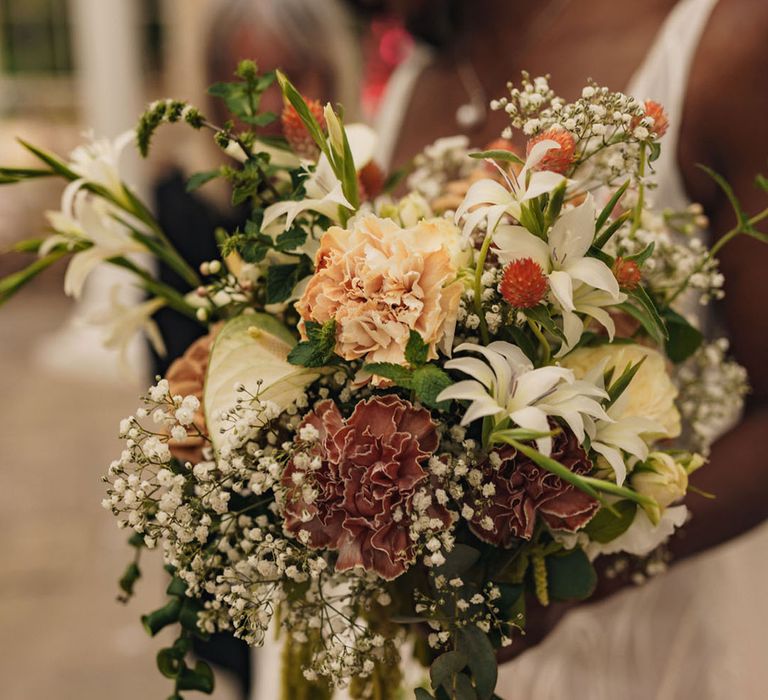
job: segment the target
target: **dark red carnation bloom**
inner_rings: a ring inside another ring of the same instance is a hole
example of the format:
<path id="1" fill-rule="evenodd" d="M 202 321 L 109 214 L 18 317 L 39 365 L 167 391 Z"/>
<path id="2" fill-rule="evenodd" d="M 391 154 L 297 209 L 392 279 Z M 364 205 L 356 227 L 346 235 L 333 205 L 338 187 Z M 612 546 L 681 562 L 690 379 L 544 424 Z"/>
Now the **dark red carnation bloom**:
<path id="1" fill-rule="evenodd" d="M 341 571 L 360 566 L 390 580 L 402 574 L 414 560 L 415 556 L 410 536 L 411 516 L 415 513 L 414 498 L 420 488 L 428 485 L 429 475 L 425 468 L 439 441 L 435 425 L 428 411 L 419 409 L 393 395 L 385 395 L 358 403 L 350 417 L 345 421 L 335 403 L 329 400 L 321 402 L 304 420 L 299 428 L 310 425 L 317 429 L 319 437 L 309 448 L 293 457 L 288 463 L 282 477 L 282 484 L 286 490 L 284 513 L 286 531 L 296 536 L 302 531 L 307 531 L 309 547 L 338 550 L 336 570 Z M 425 512 L 431 518 L 439 518 L 446 527 L 450 521 L 447 510 L 433 502 Z M 314 491 L 314 497 L 307 497 L 308 490 Z"/>
<path id="2" fill-rule="evenodd" d="M 469 527 L 482 540 L 495 545 L 510 547 L 514 538 L 530 539 L 533 535 L 537 514 L 552 528 L 570 531 L 574 531 L 586 524 L 595 514 L 599 506 L 599 502 L 548 471 L 541 468 L 528 458 L 511 447 L 505 447 L 498 451 L 502 463 L 497 468 L 487 459 L 480 467 L 484 473 L 484 483 L 493 483 L 496 493 L 489 497 L 482 496 L 479 491 L 470 493 L 465 501 L 475 511 Z M 551 457 L 578 474 L 590 472 L 591 465 L 585 452 L 579 445 L 575 436 L 568 431 L 563 431 L 555 437 Z M 492 530 L 485 529 L 481 522 L 488 516 L 494 524 Z"/>

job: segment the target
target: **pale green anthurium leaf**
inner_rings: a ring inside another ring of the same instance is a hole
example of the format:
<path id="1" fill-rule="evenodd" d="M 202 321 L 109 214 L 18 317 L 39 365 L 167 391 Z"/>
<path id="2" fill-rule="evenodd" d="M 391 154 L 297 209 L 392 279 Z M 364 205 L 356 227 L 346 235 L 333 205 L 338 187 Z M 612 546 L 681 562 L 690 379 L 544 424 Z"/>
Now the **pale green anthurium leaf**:
<path id="1" fill-rule="evenodd" d="M 235 387 L 241 382 L 251 394 L 256 394 L 259 380 L 263 381 L 259 393 L 261 399 L 274 402 L 281 409 L 285 409 L 297 399 L 307 386 L 321 376 L 324 370 L 315 368 L 310 369 L 290 364 L 286 357 L 296 342 L 294 336 L 282 323 L 273 317 L 261 312 L 240 316 L 227 322 L 216 337 L 211 353 L 204 390 L 204 404 L 206 421 L 214 450 L 218 452 L 225 438 L 219 430 L 224 424 L 222 414 L 234 407 L 239 395 Z"/>

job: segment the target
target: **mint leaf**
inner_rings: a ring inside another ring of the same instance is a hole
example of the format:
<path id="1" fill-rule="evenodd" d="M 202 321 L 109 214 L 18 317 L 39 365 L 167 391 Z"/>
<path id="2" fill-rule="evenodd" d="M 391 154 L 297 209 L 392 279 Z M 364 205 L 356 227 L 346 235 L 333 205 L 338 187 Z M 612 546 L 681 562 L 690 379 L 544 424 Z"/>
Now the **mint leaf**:
<path id="1" fill-rule="evenodd" d="M 300 226 L 295 226 L 278 235 L 274 242 L 274 248 L 281 252 L 289 252 L 293 251 L 300 246 L 304 244 L 307 238 L 307 234 Z"/>
<path id="2" fill-rule="evenodd" d="M 274 265 L 268 268 L 267 272 L 266 287 L 266 304 L 280 303 L 287 300 L 290 296 L 294 288 L 299 281 L 311 273 L 311 264 L 309 260 L 306 256 L 302 256 L 300 262 L 293 264 L 284 264 Z"/>
<path id="3" fill-rule="evenodd" d="M 311 321 L 306 322 L 305 329 L 307 336 L 307 340 L 299 342 L 289 353 L 287 359 L 292 364 L 308 367 L 319 367 L 329 364 L 333 357 L 336 341 L 335 335 L 336 327 L 336 321 L 332 319 L 321 325 Z"/>
<path id="4" fill-rule="evenodd" d="M 208 171 L 198 172 L 194 174 L 188 179 L 186 187 L 186 192 L 192 192 L 208 182 L 222 175 L 221 169 L 216 169 Z"/>
<path id="5" fill-rule="evenodd" d="M 442 391 L 453 384 L 453 380 L 441 369 L 434 365 L 427 365 L 414 370 L 412 388 L 419 401 L 430 408 L 436 408 L 440 410 L 447 410 L 450 405 L 450 401 L 444 401 L 438 402 L 437 397 Z"/>
<path id="6" fill-rule="evenodd" d="M 380 362 L 378 363 L 372 363 L 364 365 L 363 370 L 370 373 L 390 380 L 398 386 L 408 389 L 412 389 L 413 385 L 413 371 L 396 363 Z"/>
<path id="7" fill-rule="evenodd" d="M 416 330 L 411 330 L 405 352 L 405 359 L 412 367 L 417 367 L 426 363 L 429 350 L 429 345 L 425 343 L 420 334 Z"/>

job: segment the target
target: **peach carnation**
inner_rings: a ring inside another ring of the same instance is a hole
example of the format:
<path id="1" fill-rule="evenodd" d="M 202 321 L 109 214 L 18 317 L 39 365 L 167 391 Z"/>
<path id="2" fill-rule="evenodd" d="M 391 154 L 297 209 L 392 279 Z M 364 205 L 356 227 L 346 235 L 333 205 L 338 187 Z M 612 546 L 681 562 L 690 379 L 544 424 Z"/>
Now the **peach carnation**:
<path id="1" fill-rule="evenodd" d="M 217 325 L 207 334 L 193 342 L 181 357 L 177 358 L 170 366 L 165 377 L 168 381 L 171 395 L 179 395 L 183 396 L 192 395 L 198 398 L 200 406 L 194 417 L 194 423 L 201 431 L 205 432 L 206 426 L 203 403 L 203 391 L 212 345 L 221 326 Z M 195 463 L 202 460 L 202 451 L 205 443 L 202 437 L 190 435 L 182 440 L 170 439 L 168 444 L 173 456 L 183 462 L 189 461 Z"/>
<path id="2" fill-rule="evenodd" d="M 437 357 L 436 345 L 440 344 L 445 351 L 451 346 L 462 287 L 457 278 L 460 250 L 459 230 L 445 219 L 422 220 L 411 228 L 402 228 L 389 219 L 365 216 L 357 219 L 349 229 L 333 227 L 324 232 L 316 258 L 316 269 L 296 307 L 303 321 L 325 322 L 336 319 L 336 353 L 348 361 L 362 359 L 367 362 L 405 363 L 405 350 L 411 329 L 417 331 L 429 346 L 429 359 Z"/>

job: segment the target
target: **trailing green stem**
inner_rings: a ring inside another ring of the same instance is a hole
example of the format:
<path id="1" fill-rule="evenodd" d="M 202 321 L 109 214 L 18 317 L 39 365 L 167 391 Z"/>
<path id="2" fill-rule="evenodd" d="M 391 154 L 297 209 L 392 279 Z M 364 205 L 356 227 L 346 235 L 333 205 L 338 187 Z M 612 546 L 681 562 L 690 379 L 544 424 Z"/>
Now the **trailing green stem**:
<path id="1" fill-rule="evenodd" d="M 680 285 L 668 300 L 667 305 L 671 305 L 687 288 L 693 276 L 702 270 L 719 252 L 728 243 L 742 233 L 744 233 L 744 228 L 743 224 L 739 223 L 731 229 L 712 245 L 704 259 L 691 272 Z M 747 222 L 750 227 L 760 222 L 768 217 L 768 207 L 757 214 L 750 218 Z"/>
<path id="2" fill-rule="evenodd" d="M 165 300 L 169 307 L 198 322 L 195 309 L 190 305 L 178 291 L 153 278 L 150 273 L 137 265 L 132 261 L 123 257 L 117 257 L 108 259 L 108 262 L 116 266 L 130 271 L 140 278 L 142 287 L 148 292 Z"/>
<path id="3" fill-rule="evenodd" d="M 631 230 L 631 233 L 635 233 L 639 229 L 641 221 L 644 204 L 644 184 L 643 179 L 645 175 L 646 157 L 646 149 L 645 144 L 640 144 L 640 154 L 638 170 L 638 194 L 637 201 L 635 206 Z"/>
<path id="4" fill-rule="evenodd" d="M 549 365 L 551 361 L 551 346 L 543 333 L 537 322 L 527 319 L 527 322 L 532 331 L 541 344 L 543 352 L 542 363 L 543 366 Z"/>

